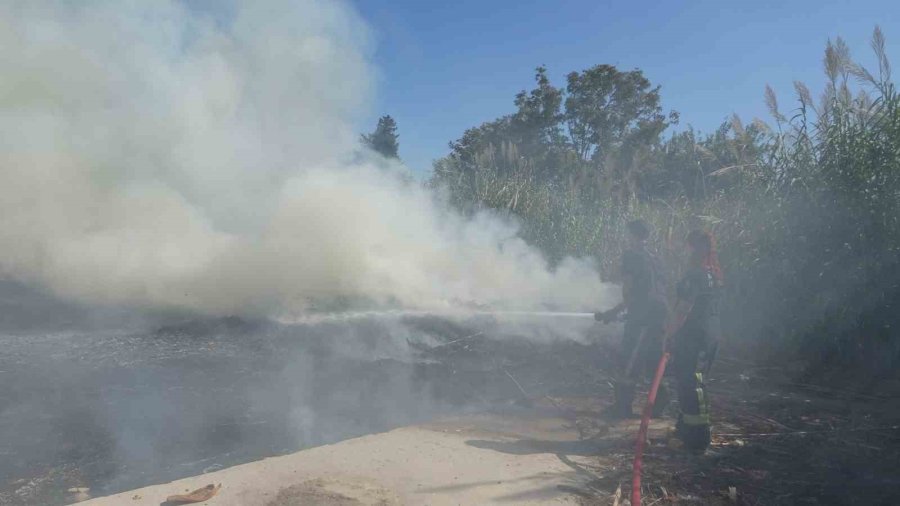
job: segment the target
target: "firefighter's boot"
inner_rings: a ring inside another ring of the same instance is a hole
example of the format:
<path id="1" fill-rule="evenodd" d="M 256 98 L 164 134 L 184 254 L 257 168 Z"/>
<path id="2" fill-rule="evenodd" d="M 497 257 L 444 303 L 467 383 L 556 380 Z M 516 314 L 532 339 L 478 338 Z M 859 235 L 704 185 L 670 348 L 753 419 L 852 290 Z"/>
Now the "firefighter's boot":
<path id="1" fill-rule="evenodd" d="M 696 396 L 698 411 L 697 413 L 685 413 L 683 410 L 676 425 L 676 435 L 684 444 L 684 448 L 693 453 L 703 453 L 708 447 L 711 440 L 709 410 L 709 403 L 706 395 L 701 372 L 696 374 L 696 387 L 694 392 Z"/>

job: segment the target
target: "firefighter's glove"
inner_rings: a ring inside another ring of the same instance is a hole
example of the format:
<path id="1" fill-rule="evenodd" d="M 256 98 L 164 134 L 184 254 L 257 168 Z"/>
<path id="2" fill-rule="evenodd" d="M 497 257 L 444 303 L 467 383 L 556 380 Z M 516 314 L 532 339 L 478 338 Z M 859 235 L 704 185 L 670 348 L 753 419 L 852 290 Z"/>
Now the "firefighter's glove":
<path id="1" fill-rule="evenodd" d="M 594 314 L 595 321 L 601 322 L 607 324 L 612 320 L 613 315 L 608 311 L 604 311 L 602 312 L 598 312 Z"/>

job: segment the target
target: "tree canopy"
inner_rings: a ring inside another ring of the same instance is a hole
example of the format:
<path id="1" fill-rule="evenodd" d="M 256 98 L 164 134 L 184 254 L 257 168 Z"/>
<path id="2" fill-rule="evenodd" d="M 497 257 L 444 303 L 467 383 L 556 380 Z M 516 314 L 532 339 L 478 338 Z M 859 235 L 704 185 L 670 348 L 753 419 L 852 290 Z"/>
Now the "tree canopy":
<path id="1" fill-rule="evenodd" d="M 385 115 L 380 118 L 374 131 L 369 134 L 365 134 L 361 136 L 361 142 L 366 146 L 387 158 L 399 159 L 399 137 L 397 133 L 397 125 L 394 119 L 389 115 Z"/>

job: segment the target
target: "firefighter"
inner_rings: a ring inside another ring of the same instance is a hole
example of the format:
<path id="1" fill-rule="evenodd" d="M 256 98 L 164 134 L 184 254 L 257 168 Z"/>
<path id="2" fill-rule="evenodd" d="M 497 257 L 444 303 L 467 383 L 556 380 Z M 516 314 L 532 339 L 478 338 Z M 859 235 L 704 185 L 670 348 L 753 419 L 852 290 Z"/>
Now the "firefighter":
<path id="1" fill-rule="evenodd" d="M 667 312 L 665 300 L 665 284 L 657 260 L 648 249 L 647 242 L 650 235 L 649 227 L 642 219 L 628 222 L 628 247 L 622 257 L 623 301 L 612 309 L 595 314 L 595 320 L 607 323 L 616 318 L 622 311 L 627 310 L 624 333 L 620 350 L 619 368 L 614 386 L 615 398 L 613 414 L 619 417 L 633 417 L 632 404 L 635 393 L 635 383 L 642 376 L 651 376 L 662 353 L 664 329 Z M 654 411 L 654 416 L 658 416 L 665 407 L 668 396 L 666 388 L 662 387 Z"/>
<path id="2" fill-rule="evenodd" d="M 680 411 L 676 427 L 675 437 L 691 452 L 704 453 L 710 442 L 709 400 L 705 390 L 703 372 L 708 370 L 719 334 L 719 296 L 723 283 L 723 279 L 712 236 L 701 230 L 694 230 L 687 235 L 689 254 L 687 270 L 677 286 L 677 299 L 672 326 L 677 329 L 666 346 L 672 354 L 673 371 L 677 385 L 677 394 Z M 701 358 L 709 364 L 701 368 Z"/>

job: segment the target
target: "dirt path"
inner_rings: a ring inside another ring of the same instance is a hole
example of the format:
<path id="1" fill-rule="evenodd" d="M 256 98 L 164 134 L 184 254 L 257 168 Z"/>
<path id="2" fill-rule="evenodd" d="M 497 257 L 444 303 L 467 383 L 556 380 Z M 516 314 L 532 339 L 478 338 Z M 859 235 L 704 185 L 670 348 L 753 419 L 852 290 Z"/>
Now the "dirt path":
<path id="1" fill-rule="evenodd" d="M 583 430 L 548 409 L 539 407 L 513 414 L 473 416 L 446 420 L 428 425 L 404 428 L 238 466 L 203 475 L 87 501 L 84 506 L 159 505 L 168 495 L 182 493 L 213 483 L 222 485 L 221 492 L 207 503 L 217 506 L 290 506 L 306 504 L 343 505 L 567 504 L 577 504 L 590 494 L 587 483 L 598 478 L 596 455 L 617 445 L 617 439 L 584 439 Z"/>

